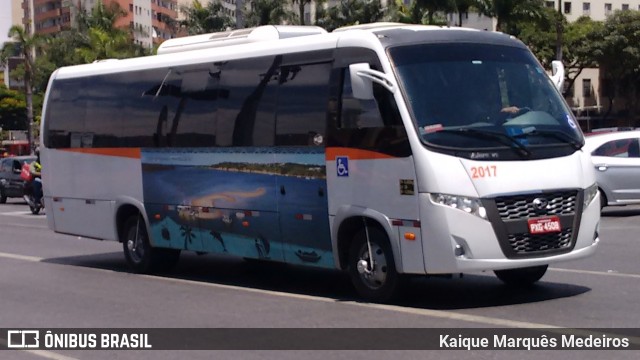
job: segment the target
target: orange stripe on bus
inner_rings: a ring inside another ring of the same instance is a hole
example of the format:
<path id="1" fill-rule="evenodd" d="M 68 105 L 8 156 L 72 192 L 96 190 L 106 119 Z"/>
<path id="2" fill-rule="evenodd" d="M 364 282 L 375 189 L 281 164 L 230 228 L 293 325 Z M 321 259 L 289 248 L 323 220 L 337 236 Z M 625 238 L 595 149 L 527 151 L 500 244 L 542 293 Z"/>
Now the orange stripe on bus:
<path id="1" fill-rule="evenodd" d="M 346 156 L 353 160 L 361 160 L 384 159 L 390 159 L 395 157 L 389 155 L 378 152 L 366 150 L 352 148 L 340 147 L 326 147 L 325 159 L 328 161 L 334 161 L 338 156 Z"/>
<path id="2" fill-rule="evenodd" d="M 141 148 L 70 148 L 68 149 L 63 149 L 66 151 L 87 154 L 109 156 L 130 158 L 139 159 L 141 158 Z"/>

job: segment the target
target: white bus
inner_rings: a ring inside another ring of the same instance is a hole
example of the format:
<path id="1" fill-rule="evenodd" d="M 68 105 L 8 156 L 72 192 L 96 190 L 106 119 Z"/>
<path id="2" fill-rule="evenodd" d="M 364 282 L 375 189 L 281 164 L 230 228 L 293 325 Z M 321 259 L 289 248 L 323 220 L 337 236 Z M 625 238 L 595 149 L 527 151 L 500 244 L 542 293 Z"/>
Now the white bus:
<path id="1" fill-rule="evenodd" d="M 41 135 L 44 191 L 49 227 L 57 232 L 120 242 L 132 271 L 143 273 L 171 268 L 184 250 L 347 270 L 359 295 L 378 302 L 390 299 L 406 275 L 451 274 L 488 270 L 508 284 L 530 284 L 542 278 L 549 264 L 592 255 L 597 246 L 600 211 L 594 175 L 578 124 L 550 77 L 522 42 L 503 33 L 399 24 L 374 24 L 340 29 L 331 33 L 315 27 L 270 26 L 170 40 L 162 44 L 156 56 L 102 62 L 58 69 L 51 77 L 46 96 Z M 559 86 L 564 71 L 559 67 L 554 79 Z"/>

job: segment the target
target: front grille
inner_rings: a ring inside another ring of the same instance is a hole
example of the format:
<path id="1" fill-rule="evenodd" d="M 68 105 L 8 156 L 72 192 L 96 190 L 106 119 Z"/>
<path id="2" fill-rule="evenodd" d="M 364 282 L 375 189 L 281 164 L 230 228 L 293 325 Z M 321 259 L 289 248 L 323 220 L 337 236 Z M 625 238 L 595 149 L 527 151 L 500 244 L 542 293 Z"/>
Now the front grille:
<path id="1" fill-rule="evenodd" d="M 562 215 L 574 215 L 576 207 L 577 191 L 563 191 L 559 192 L 536 194 L 530 194 L 496 198 L 495 201 L 500 217 L 504 220 L 515 220 L 541 216 Z M 540 210 L 536 209 L 533 204 L 535 199 L 545 199 L 548 205 L 544 209 Z"/>
<path id="2" fill-rule="evenodd" d="M 533 235 L 528 233 L 508 234 L 508 241 L 514 253 L 520 255 L 541 252 L 552 250 L 559 250 L 571 247 L 573 233 L 571 228 L 564 228 L 561 232 L 557 233 L 537 234 Z"/>

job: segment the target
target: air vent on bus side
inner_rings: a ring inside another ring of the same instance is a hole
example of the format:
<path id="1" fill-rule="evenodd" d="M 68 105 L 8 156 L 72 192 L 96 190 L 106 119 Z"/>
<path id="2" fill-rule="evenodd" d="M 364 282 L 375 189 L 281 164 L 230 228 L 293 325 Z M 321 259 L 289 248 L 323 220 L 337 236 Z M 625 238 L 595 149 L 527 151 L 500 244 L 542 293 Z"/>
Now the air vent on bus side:
<path id="1" fill-rule="evenodd" d="M 295 37 L 328 33 L 323 28 L 316 26 L 271 25 L 266 25 L 253 28 L 233 30 L 224 32 L 205 34 L 167 40 L 160 45 L 157 51 L 158 55 L 194 50 L 228 46 L 263 41 L 283 39 Z"/>

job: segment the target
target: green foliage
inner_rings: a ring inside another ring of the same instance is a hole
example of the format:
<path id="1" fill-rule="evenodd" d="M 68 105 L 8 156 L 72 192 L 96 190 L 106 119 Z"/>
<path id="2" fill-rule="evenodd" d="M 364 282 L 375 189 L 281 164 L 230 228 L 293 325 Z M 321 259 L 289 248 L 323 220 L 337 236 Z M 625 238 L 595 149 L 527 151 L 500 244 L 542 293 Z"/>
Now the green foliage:
<path id="1" fill-rule="evenodd" d="M 610 97 L 610 106 L 617 97 L 625 99 L 626 109 L 633 118 L 638 111 L 638 95 L 640 88 L 640 11 L 626 11 L 617 11 L 606 19 L 603 25 L 587 35 L 586 41 L 591 42 L 594 48 L 593 54 L 604 77 L 610 81 L 611 88 L 605 90 L 605 96 Z"/>
<path id="2" fill-rule="evenodd" d="M 226 14 L 223 7 L 220 3 L 211 3 L 211 2 L 204 6 L 198 0 L 194 0 L 190 6 L 182 6 L 180 10 L 185 15 L 185 19 L 179 22 L 180 26 L 187 31 L 188 35 L 202 34 L 223 31 L 234 26 L 235 21 Z"/>
<path id="3" fill-rule="evenodd" d="M 316 25 L 323 27 L 327 30 L 330 31 L 340 27 L 359 24 L 372 23 L 382 20 L 385 14 L 385 10 L 381 4 L 380 0 L 341 0 L 340 3 L 326 10 L 322 9 L 316 13 Z"/>
<path id="4" fill-rule="evenodd" d="M 402 0 L 396 0 L 393 2 L 391 2 L 387 10 L 386 19 L 387 21 L 404 23 L 415 24 L 425 24 L 426 22 L 424 11 L 419 7 L 414 0 L 410 5 L 405 5 Z"/>
<path id="5" fill-rule="evenodd" d="M 312 0 L 292 0 L 292 4 L 297 4 L 298 8 L 298 24 L 301 25 L 305 25 L 305 21 L 304 17 L 305 11 L 305 7 L 307 4 L 311 4 Z"/>
<path id="6" fill-rule="evenodd" d="M 26 102 L 23 94 L 22 94 L 17 91 L 7 89 L 4 85 L 0 85 L 0 126 L 4 130 L 22 130 L 26 129 L 27 122 L 26 113 Z"/>
<path id="7" fill-rule="evenodd" d="M 444 16 L 444 12 L 450 12 L 454 11 L 454 2 L 451 0 L 415 0 L 415 5 L 426 17 L 426 24 L 435 25 L 446 25 L 447 22 Z"/>
<path id="8" fill-rule="evenodd" d="M 247 2 L 250 10 L 244 14 L 247 27 L 252 27 L 273 24 L 292 23 L 295 18 L 295 13 L 289 11 L 286 2 L 279 0 L 252 0 Z"/>
<path id="9" fill-rule="evenodd" d="M 120 18 L 126 15 L 128 13 L 116 2 L 112 2 L 106 5 L 100 0 L 92 8 L 91 12 L 87 12 L 86 9 L 82 9 L 78 12 L 76 25 L 80 33 L 87 33 L 88 29 L 95 28 L 100 29 L 108 33 L 110 33 L 116 30 L 114 26 L 115 22 Z"/>
<path id="10" fill-rule="evenodd" d="M 476 0 L 474 7 L 482 14 L 496 19 L 496 30 L 512 34 L 515 30 L 515 24 L 520 21 L 533 21 L 541 17 L 544 7 L 544 0 Z"/>

